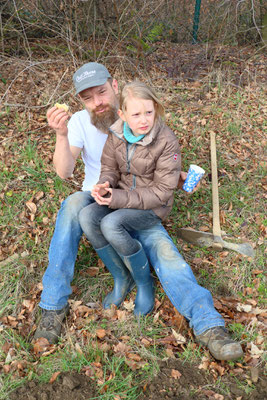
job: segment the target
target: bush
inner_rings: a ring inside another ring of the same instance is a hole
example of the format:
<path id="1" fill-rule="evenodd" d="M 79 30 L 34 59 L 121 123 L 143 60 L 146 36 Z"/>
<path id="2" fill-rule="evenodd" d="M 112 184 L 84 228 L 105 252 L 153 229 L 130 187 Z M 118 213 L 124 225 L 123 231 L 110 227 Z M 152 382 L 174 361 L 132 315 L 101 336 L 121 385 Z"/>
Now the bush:
<path id="1" fill-rule="evenodd" d="M 119 49 L 125 52 L 131 52 L 139 57 L 154 49 L 152 45 L 158 41 L 165 40 L 181 43 L 192 43 L 192 30 L 195 4 L 195 0 L 134 0 L 79 0 L 61 0 L 57 2 L 52 0 L 15 0 L 11 2 L 7 0 L 1 0 L 0 4 L 2 44 L 3 52 L 5 49 L 4 42 L 8 48 L 8 41 L 3 39 L 17 39 L 17 46 L 21 46 L 21 40 L 24 44 L 31 38 L 53 38 L 65 41 L 70 53 L 75 56 L 85 58 L 88 54 L 88 50 L 91 49 L 93 56 L 97 58 L 96 43 L 101 42 L 107 48 L 109 43 L 117 43 L 115 50 Z M 267 11 L 262 0 L 221 0 L 217 1 L 207 0 L 202 0 L 198 36 L 199 42 L 215 42 L 235 44 L 255 44 L 261 40 L 261 29 L 263 22 L 263 17 Z"/>

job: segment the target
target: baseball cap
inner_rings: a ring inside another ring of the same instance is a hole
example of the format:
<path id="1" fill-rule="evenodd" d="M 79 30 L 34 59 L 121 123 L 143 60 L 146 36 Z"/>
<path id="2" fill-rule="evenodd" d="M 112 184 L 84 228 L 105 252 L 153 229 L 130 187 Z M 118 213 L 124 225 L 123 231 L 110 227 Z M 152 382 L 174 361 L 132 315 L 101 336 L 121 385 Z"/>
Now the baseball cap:
<path id="1" fill-rule="evenodd" d="M 76 95 L 82 91 L 89 88 L 105 84 L 108 78 L 112 78 L 105 66 L 101 64 L 94 62 L 85 64 L 75 72 L 73 76 L 73 80 L 76 91 Z"/>

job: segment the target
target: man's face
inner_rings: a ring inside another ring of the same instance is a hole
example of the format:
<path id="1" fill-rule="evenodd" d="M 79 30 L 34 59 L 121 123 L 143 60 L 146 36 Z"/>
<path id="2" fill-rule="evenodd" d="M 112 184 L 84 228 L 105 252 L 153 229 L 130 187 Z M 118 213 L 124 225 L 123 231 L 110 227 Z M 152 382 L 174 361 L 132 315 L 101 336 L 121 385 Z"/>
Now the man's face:
<path id="1" fill-rule="evenodd" d="M 118 101 L 117 97 L 118 91 L 118 85 L 116 80 L 113 80 L 111 84 L 109 80 L 105 84 L 87 89 L 81 92 L 79 96 L 85 107 L 90 114 L 92 124 L 96 126 L 100 130 L 106 133 L 108 132 L 108 128 L 116 121 L 118 117 L 117 113 L 118 107 Z"/>

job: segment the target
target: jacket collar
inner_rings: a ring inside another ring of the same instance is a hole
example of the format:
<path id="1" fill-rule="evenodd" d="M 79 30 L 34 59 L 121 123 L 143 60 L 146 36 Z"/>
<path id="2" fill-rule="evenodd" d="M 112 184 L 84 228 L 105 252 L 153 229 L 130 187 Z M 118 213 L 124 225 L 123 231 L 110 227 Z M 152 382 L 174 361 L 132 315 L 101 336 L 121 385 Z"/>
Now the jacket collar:
<path id="1" fill-rule="evenodd" d="M 137 142 L 136 145 L 146 146 L 154 141 L 159 132 L 162 128 L 164 123 L 160 117 L 158 117 L 154 124 L 154 125 L 149 134 L 145 135 L 144 138 Z M 110 132 L 111 132 L 121 139 L 125 141 L 125 139 L 123 133 L 123 122 L 120 118 L 109 128 Z"/>

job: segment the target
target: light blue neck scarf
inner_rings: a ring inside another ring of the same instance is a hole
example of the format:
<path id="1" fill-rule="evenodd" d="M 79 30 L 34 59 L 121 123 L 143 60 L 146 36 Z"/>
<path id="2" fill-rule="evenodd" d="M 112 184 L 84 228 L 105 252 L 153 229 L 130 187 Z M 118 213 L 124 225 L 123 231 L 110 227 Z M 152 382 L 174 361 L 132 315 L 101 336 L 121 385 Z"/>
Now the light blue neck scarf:
<path id="1" fill-rule="evenodd" d="M 128 142 L 132 144 L 137 142 L 141 140 L 145 135 L 143 135 L 135 136 L 132 132 L 132 131 L 129 126 L 128 123 L 124 122 L 123 128 L 123 132 L 124 136 L 127 141 Z"/>

